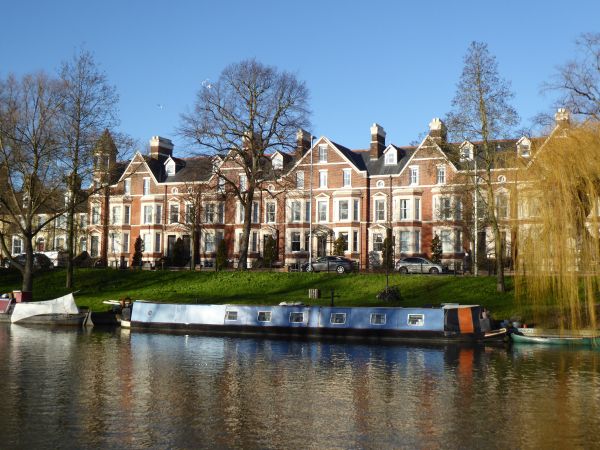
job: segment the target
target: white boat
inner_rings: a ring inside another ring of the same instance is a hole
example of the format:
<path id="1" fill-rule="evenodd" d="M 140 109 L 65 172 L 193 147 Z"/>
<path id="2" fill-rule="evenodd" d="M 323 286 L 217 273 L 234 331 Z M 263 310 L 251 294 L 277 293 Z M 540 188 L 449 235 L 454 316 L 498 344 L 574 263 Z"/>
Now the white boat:
<path id="1" fill-rule="evenodd" d="M 77 306 L 74 300 L 73 294 L 68 294 L 52 300 L 43 301 L 14 303 L 11 299 L 6 302 L 7 304 L 0 313 L 2 317 L 1 321 L 13 323 L 24 324 L 65 325 L 79 326 L 83 325 L 90 311 L 81 311 Z"/>

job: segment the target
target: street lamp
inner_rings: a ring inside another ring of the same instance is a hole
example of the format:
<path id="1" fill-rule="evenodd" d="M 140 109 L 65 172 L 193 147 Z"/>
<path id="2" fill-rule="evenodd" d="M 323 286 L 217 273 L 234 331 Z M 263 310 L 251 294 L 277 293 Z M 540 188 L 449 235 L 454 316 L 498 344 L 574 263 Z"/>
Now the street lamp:
<path id="1" fill-rule="evenodd" d="M 472 260 L 473 268 L 473 272 L 474 276 L 478 276 L 478 249 L 477 251 L 478 245 L 478 193 L 477 156 L 475 151 L 473 152 L 475 177 L 474 182 L 475 187 L 474 206 L 474 235 L 473 262 Z"/>
<path id="2" fill-rule="evenodd" d="M 313 198 L 313 141 L 314 137 L 311 133 L 310 140 L 311 140 L 310 157 L 310 194 L 309 203 L 310 207 L 309 222 L 309 263 L 308 267 L 312 270 L 312 257 L 313 235 L 313 210 L 312 206 Z"/>

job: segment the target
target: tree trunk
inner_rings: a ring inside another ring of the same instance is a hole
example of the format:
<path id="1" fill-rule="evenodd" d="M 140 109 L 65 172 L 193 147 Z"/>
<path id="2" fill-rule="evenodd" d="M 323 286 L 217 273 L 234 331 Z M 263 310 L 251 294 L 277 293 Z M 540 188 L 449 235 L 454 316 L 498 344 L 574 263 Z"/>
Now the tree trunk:
<path id="1" fill-rule="evenodd" d="M 33 249 L 32 240 L 31 236 L 24 236 L 25 253 L 26 255 L 25 262 L 22 273 L 23 278 L 22 283 L 22 292 L 33 292 Z"/>
<path id="2" fill-rule="evenodd" d="M 496 262 L 497 291 L 498 292 L 505 292 L 506 290 L 505 286 L 504 269 L 504 248 L 499 228 L 497 224 L 495 224 L 494 229 L 495 248 Z"/>
<path id="3" fill-rule="evenodd" d="M 73 274 L 74 270 L 73 266 L 75 234 L 75 215 L 74 206 L 75 200 L 74 198 L 75 194 L 74 189 L 71 189 L 69 201 L 69 205 L 67 219 L 67 252 L 66 281 L 65 286 L 68 290 L 73 288 Z"/>
<path id="4" fill-rule="evenodd" d="M 505 292 L 505 282 L 503 268 L 504 270 L 504 258 L 502 238 L 495 211 L 495 203 L 492 186 L 487 185 L 488 193 L 488 212 L 494 236 L 495 258 L 495 263 L 497 282 L 497 292 Z"/>
<path id="5" fill-rule="evenodd" d="M 243 230 L 240 242 L 240 256 L 238 262 L 238 269 L 243 270 L 247 269 L 247 265 L 248 249 L 252 215 L 253 197 L 254 189 L 250 188 L 246 195 L 246 205 L 244 211 L 244 219 Z"/>

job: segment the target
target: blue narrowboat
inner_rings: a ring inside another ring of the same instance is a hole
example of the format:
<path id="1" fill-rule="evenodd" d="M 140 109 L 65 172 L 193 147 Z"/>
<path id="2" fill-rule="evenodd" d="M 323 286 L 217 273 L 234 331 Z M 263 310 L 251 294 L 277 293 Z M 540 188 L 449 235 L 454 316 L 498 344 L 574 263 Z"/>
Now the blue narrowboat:
<path id="1" fill-rule="evenodd" d="M 362 338 L 372 340 L 429 340 L 452 341 L 475 341 L 490 338 L 502 338 L 507 330 L 489 330 L 489 319 L 481 319 L 481 306 L 467 306 L 452 304 L 429 308 L 417 307 L 339 307 L 307 306 L 303 304 L 267 306 L 179 304 L 138 301 L 133 302 L 129 321 L 121 320 L 122 327 L 190 331 L 213 334 L 346 338 Z"/>

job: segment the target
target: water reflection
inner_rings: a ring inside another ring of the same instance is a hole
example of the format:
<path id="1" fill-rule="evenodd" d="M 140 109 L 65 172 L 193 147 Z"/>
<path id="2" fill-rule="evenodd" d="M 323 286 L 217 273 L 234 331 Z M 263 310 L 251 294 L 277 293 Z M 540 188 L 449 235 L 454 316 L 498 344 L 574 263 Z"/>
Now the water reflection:
<path id="1" fill-rule="evenodd" d="M 124 447 L 129 448 L 257 448 L 443 448 L 506 447 L 591 447 L 600 445 L 597 430 L 600 423 L 600 370 L 597 352 L 587 350 L 569 351 L 528 347 L 511 349 L 486 347 L 373 345 L 257 339 L 249 339 L 120 332 L 79 332 L 13 327 L 0 327 L 0 356 L 5 363 L 0 369 L 0 389 L 4 394 L 0 409 L 5 424 L 0 430 L 0 442 L 9 447 L 62 448 Z"/>

